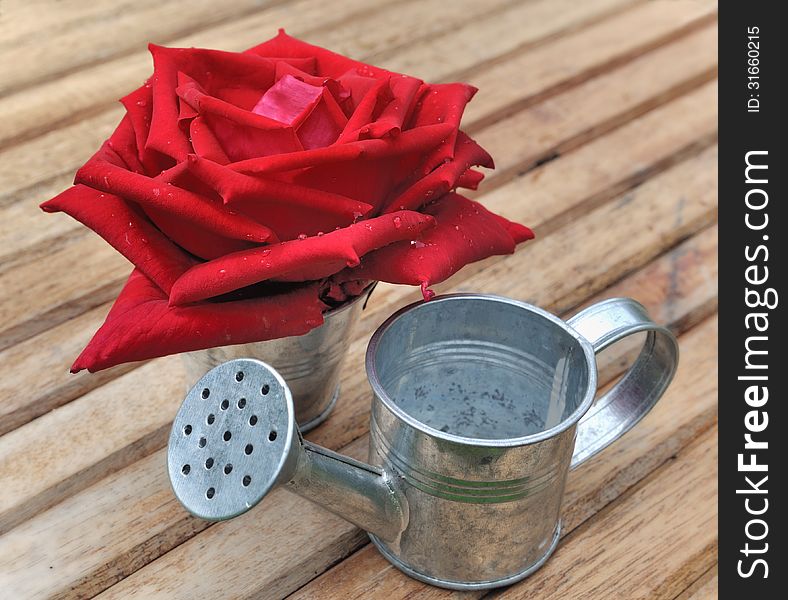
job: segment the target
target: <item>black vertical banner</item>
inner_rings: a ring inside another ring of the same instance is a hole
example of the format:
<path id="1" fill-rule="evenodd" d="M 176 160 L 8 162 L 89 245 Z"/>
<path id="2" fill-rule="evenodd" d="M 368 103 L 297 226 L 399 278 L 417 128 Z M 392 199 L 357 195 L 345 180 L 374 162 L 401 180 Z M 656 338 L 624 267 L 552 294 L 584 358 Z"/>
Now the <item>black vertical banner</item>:
<path id="1" fill-rule="evenodd" d="M 788 374 L 784 304 L 788 304 L 788 290 L 784 285 L 788 254 L 786 247 L 787 194 L 788 162 L 784 113 L 788 108 L 786 73 L 788 30 L 779 14 L 782 3 L 765 0 L 720 2 L 719 46 L 720 54 L 719 102 L 720 112 L 719 206 L 720 210 L 720 266 L 719 505 L 719 598 L 786 598 L 786 534 L 780 514 L 787 510 L 785 460 L 788 436 L 786 381 Z"/>

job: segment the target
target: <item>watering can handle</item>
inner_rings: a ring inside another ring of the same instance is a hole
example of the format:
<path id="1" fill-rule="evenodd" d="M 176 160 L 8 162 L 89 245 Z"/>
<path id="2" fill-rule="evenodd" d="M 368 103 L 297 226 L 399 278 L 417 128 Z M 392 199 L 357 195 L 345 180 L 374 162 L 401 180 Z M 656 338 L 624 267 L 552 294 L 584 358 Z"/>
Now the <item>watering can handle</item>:
<path id="1" fill-rule="evenodd" d="M 676 338 L 668 329 L 653 323 L 642 304 L 628 298 L 613 298 L 590 306 L 567 321 L 569 325 L 589 341 L 597 354 L 626 337 L 641 332 L 648 332 L 641 352 L 630 368 L 615 386 L 599 398 L 578 424 L 576 444 L 571 463 L 572 470 L 608 446 L 639 422 L 651 409 L 663 394 L 672 380 L 678 365 L 679 348 Z"/>

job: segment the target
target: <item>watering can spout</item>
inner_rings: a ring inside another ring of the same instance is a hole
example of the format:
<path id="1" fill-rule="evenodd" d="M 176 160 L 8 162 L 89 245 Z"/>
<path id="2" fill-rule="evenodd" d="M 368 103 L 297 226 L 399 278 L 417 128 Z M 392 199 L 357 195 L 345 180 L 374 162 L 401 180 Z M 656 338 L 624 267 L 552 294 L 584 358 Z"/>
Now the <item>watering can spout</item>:
<path id="1" fill-rule="evenodd" d="M 201 378 L 189 392 L 174 420 L 168 447 L 168 471 L 175 495 L 189 512 L 200 518 L 217 521 L 236 517 L 253 507 L 274 487 L 281 486 L 317 504 L 386 541 L 395 541 L 407 525 L 408 517 L 407 502 L 396 480 L 381 469 L 333 452 L 304 440 L 296 423 L 291 393 L 281 376 L 269 365 L 253 359 L 236 359 L 219 365 Z"/>
<path id="2" fill-rule="evenodd" d="M 304 441 L 301 454 L 294 474 L 287 484 L 286 488 L 310 500 L 380 538 L 390 542 L 396 540 L 407 524 L 407 503 L 396 482 L 383 470 Z"/>

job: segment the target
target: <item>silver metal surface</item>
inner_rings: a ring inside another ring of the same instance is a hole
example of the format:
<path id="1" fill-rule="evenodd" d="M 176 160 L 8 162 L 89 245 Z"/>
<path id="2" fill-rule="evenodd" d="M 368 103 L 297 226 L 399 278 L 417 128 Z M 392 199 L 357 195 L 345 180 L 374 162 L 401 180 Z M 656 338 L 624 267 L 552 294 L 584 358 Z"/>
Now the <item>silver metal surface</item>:
<path id="1" fill-rule="evenodd" d="M 340 307 L 326 313 L 322 325 L 301 336 L 293 336 L 260 342 L 219 347 L 182 354 L 186 372 L 188 389 L 208 370 L 227 361 L 239 358 L 255 358 L 273 366 L 287 382 L 293 396 L 296 418 L 302 432 L 307 432 L 321 423 L 328 417 L 338 398 L 340 371 L 354 326 L 371 291 L 371 286 L 359 296 Z"/>
<path id="2" fill-rule="evenodd" d="M 219 366 L 204 375 L 188 394 L 177 414 L 171 430 L 168 447 L 168 472 L 175 495 L 188 511 L 198 517 L 209 520 L 223 520 L 237 516 L 257 504 L 276 483 L 290 478 L 298 456 L 293 447 L 298 446 L 292 398 L 282 377 L 267 365 L 257 360 L 239 359 Z"/>
<path id="3" fill-rule="evenodd" d="M 560 511 L 567 471 L 611 443 L 644 416 L 668 386 L 678 362 L 677 344 L 669 331 L 652 323 L 642 306 L 625 298 L 598 303 L 570 320 L 572 327 L 549 313 L 522 302 L 489 295 L 456 294 L 409 306 L 389 318 L 372 337 L 366 356 L 367 373 L 374 393 L 371 412 L 369 466 L 303 441 L 297 433 L 287 453 L 271 455 L 272 465 L 258 465 L 262 480 L 282 485 L 366 529 L 383 555 L 404 572 L 430 584 L 456 589 L 485 589 L 509 584 L 527 576 L 545 562 L 556 546 L 560 531 Z M 597 386 L 596 353 L 626 336 L 647 330 L 645 347 L 627 375 L 591 409 Z M 179 453 L 169 476 L 178 478 L 177 465 L 189 458 L 172 445 L 181 441 L 174 427 L 170 453 Z M 265 426 L 281 427 L 286 420 L 281 409 L 271 411 Z M 232 516 L 240 510 L 237 502 L 221 514 Z M 185 403 L 191 406 L 198 391 L 193 390 Z"/>

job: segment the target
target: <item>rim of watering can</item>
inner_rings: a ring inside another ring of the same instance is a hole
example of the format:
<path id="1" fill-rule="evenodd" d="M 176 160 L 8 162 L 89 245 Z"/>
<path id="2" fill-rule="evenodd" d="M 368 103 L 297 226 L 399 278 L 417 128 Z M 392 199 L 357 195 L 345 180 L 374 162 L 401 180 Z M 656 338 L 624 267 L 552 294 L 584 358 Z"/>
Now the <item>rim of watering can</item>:
<path id="1" fill-rule="evenodd" d="M 390 316 L 373 334 L 367 348 L 365 363 L 368 379 L 374 392 L 391 412 L 408 425 L 434 438 L 465 445 L 481 447 L 516 447 L 533 444 L 552 438 L 577 424 L 593 403 L 597 392 L 597 371 L 595 353 L 591 343 L 561 319 L 551 313 L 529 303 L 493 294 L 473 293 L 453 293 L 438 296 L 428 301 L 420 300 L 402 308 Z M 415 418 L 400 408 L 387 393 L 380 380 L 375 363 L 378 347 L 385 333 L 404 315 L 427 304 L 431 305 L 460 300 L 479 300 L 510 305 L 533 313 L 551 322 L 577 341 L 584 353 L 588 368 L 588 380 L 586 394 L 575 410 L 567 417 L 551 428 L 525 436 L 492 439 L 461 436 L 436 429 Z"/>

